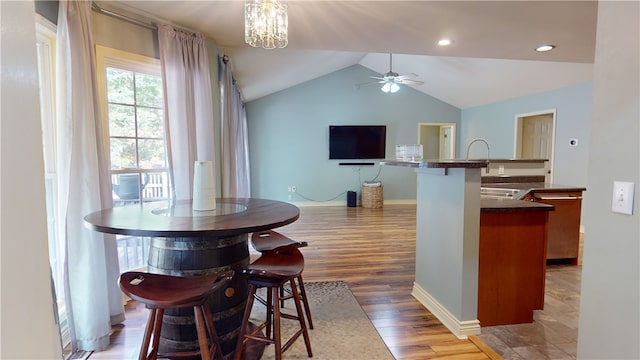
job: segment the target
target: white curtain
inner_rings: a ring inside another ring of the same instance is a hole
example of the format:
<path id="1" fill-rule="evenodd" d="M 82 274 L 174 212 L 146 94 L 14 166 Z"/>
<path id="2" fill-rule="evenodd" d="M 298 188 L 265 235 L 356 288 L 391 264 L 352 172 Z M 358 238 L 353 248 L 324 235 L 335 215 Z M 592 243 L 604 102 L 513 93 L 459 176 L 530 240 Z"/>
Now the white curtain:
<path id="1" fill-rule="evenodd" d="M 224 67 L 223 93 L 222 138 L 222 148 L 221 152 L 222 164 L 222 196 L 227 197 L 250 197 L 250 178 L 248 144 L 248 137 L 246 115 L 240 92 L 233 77 L 232 70 L 227 57 L 223 57 Z"/>
<path id="2" fill-rule="evenodd" d="M 192 198 L 193 166 L 195 161 L 214 161 L 214 124 L 210 72 L 205 38 L 203 34 L 192 34 L 179 31 L 168 25 L 159 25 L 159 43 L 161 66 L 164 83 L 165 105 L 165 114 L 171 183 L 173 184 L 173 198 L 179 200 Z"/>
<path id="3" fill-rule="evenodd" d="M 92 41 L 90 1 L 60 1 L 57 31 L 56 64 L 57 137 L 58 195 L 58 237 L 65 244 L 65 305 L 69 322 L 73 350 L 104 350 L 108 346 L 111 325 L 125 320 L 122 296 L 117 284 L 119 274 L 116 242 L 112 235 L 106 235 L 87 229 L 82 218 L 92 212 L 112 206 L 111 187 L 107 161 L 104 154 L 104 140 L 97 93 L 94 46 Z"/>

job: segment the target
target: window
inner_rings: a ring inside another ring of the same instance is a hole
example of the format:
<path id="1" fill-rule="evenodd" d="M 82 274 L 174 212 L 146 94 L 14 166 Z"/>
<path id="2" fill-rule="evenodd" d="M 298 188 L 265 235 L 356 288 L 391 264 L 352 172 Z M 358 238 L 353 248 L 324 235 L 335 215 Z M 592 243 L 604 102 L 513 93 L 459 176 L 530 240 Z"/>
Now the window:
<path id="1" fill-rule="evenodd" d="M 103 117 L 106 131 L 112 183 L 114 206 L 120 206 L 144 202 L 169 199 L 168 169 L 165 142 L 163 92 L 159 60 L 103 47 L 97 45 L 97 57 Z M 117 235 L 118 247 L 121 272 L 146 266 L 149 239 L 136 237 Z"/>
<path id="2" fill-rule="evenodd" d="M 36 44 L 38 68 L 39 91 L 43 146 L 46 199 L 47 224 L 49 256 L 58 312 L 58 320 L 63 346 L 67 346 L 70 342 L 70 336 L 64 298 L 64 247 L 58 239 L 56 223 L 57 195 L 56 136 L 55 105 L 54 87 L 55 73 L 54 51 L 55 47 L 56 29 L 54 24 L 37 14 L 36 31 Z"/>

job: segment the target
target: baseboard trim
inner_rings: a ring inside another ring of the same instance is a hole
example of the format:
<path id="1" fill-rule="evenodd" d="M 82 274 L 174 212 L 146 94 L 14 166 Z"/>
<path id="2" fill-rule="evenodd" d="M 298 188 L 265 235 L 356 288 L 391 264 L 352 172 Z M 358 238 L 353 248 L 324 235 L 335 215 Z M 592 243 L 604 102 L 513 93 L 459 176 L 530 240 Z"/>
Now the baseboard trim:
<path id="1" fill-rule="evenodd" d="M 288 201 L 288 203 L 292 204 L 299 207 L 306 207 L 329 206 L 342 206 L 347 207 L 346 201 L 342 200 L 336 201 Z M 397 200 L 384 200 L 382 205 L 414 205 L 417 203 L 415 199 L 401 199 Z M 361 205 L 359 202 L 358 204 L 359 208 Z"/>
<path id="2" fill-rule="evenodd" d="M 481 330 L 479 320 L 470 320 L 462 321 L 458 319 L 423 288 L 415 282 L 413 288 L 411 295 L 415 298 L 443 323 L 454 335 L 460 339 L 466 339 L 472 335 L 479 335 Z"/>

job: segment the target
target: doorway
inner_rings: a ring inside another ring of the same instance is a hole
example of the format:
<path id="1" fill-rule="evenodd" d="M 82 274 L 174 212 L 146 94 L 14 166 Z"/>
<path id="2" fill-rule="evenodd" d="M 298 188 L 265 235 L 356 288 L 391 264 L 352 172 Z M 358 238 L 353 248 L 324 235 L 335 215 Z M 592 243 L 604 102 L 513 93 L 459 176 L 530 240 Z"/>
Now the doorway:
<path id="1" fill-rule="evenodd" d="M 552 183 L 555 134 L 555 119 L 556 111 L 553 109 L 533 113 L 518 115 L 516 116 L 515 137 L 515 145 L 514 154 L 516 159 L 525 159 L 529 158 L 544 159 L 548 159 L 546 166 L 547 181 Z"/>
<path id="2" fill-rule="evenodd" d="M 455 158 L 455 123 L 418 123 L 418 143 L 423 146 L 423 159 L 451 159 Z"/>

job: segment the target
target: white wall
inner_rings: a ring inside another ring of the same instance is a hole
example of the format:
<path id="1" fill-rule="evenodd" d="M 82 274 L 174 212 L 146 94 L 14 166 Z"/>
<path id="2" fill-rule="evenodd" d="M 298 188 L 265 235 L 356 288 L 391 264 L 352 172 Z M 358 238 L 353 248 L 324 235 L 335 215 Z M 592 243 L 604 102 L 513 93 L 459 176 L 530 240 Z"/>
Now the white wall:
<path id="1" fill-rule="evenodd" d="M 47 244 L 43 155 L 38 96 L 34 7 L 33 1 L 0 1 L 1 30 L 0 37 L 2 70 L 1 74 L 0 181 L 0 268 L 1 294 L 0 359 L 53 359 L 62 357 L 57 327 L 54 323 L 53 306 Z"/>
<path id="2" fill-rule="evenodd" d="M 584 204 L 585 221 L 588 230 L 585 235 L 578 345 L 578 359 L 640 359 L 640 353 L 640 182 L 640 149 L 639 145 L 640 123 L 640 3 L 633 1 L 600 1 L 599 5 L 593 89 L 593 110 L 587 191 L 589 195 Z M 611 213 L 612 184 L 616 180 L 635 182 L 635 210 L 633 216 Z"/>

